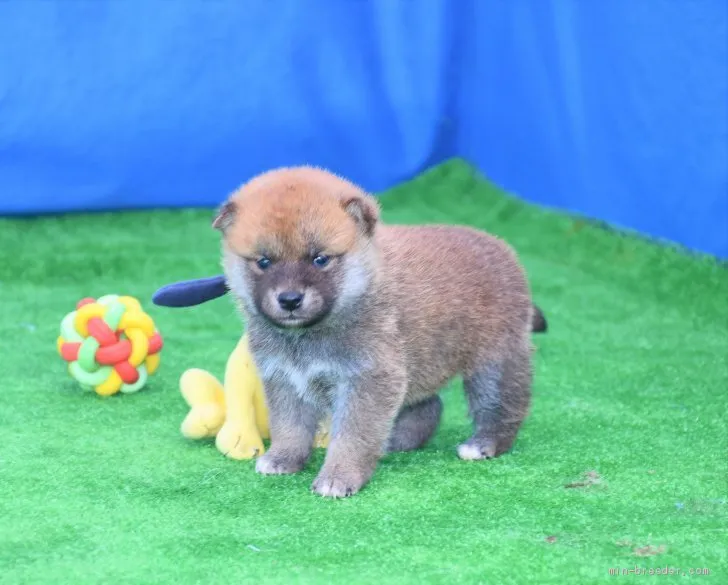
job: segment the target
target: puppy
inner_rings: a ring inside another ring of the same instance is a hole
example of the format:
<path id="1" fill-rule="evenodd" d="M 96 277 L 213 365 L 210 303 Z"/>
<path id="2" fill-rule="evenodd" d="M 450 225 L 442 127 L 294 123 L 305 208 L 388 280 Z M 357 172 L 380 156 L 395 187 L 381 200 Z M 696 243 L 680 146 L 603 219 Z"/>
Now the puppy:
<path id="1" fill-rule="evenodd" d="M 300 471 L 308 461 L 319 420 L 331 416 L 330 442 L 324 463 L 311 488 L 321 496 L 347 497 L 359 491 L 370 479 L 382 453 L 417 449 L 426 443 L 437 429 L 443 407 L 437 392 L 454 376 L 462 375 L 475 432 L 456 449 L 460 458 L 472 460 L 495 457 L 509 450 L 528 411 L 531 397 L 531 330 L 546 328 L 542 313 L 532 306 L 527 279 L 512 249 L 494 236 L 464 227 L 383 225 L 376 200 L 347 180 L 313 167 L 275 169 L 251 179 L 223 204 L 212 225 L 222 233 L 223 265 L 228 286 L 247 322 L 251 351 L 265 386 L 270 418 L 271 446 L 257 461 L 256 470 L 263 474 L 288 474 Z"/>

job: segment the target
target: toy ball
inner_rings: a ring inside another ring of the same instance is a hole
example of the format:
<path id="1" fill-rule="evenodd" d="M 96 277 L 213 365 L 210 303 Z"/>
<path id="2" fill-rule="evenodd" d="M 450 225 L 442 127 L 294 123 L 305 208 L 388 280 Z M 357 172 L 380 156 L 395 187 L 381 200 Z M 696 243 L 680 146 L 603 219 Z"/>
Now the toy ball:
<path id="1" fill-rule="evenodd" d="M 144 388 L 148 379 L 158 368 L 163 341 L 150 316 L 144 312 L 138 300 L 129 296 L 107 295 L 97 299 L 85 298 L 78 302 L 75 310 L 66 315 L 61 322 L 57 348 L 60 355 L 68 364 L 69 373 L 82 387 L 94 390 L 98 395 L 107 396 L 119 393 L 132 393 Z"/>

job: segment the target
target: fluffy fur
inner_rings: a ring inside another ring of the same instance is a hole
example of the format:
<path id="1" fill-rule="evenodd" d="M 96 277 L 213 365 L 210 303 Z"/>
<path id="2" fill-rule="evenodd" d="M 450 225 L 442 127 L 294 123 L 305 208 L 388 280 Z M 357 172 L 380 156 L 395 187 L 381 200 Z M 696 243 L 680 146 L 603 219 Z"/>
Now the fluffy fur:
<path id="1" fill-rule="evenodd" d="M 436 393 L 455 375 L 462 374 L 475 431 L 457 450 L 462 459 L 480 459 L 497 456 L 509 450 L 529 409 L 531 394 L 531 330 L 546 328 L 542 313 L 532 306 L 527 279 L 512 249 L 498 238 L 469 228 L 448 226 L 397 226 L 380 223 L 377 201 L 350 182 L 318 168 L 300 167 L 269 171 L 246 183 L 223 205 L 213 225 L 223 233 L 223 264 L 229 286 L 247 320 L 251 350 L 264 382 L 270 415 L 271 447 L 257 462 L 257 471 L 267 474 L 294 473 L 302 469 L 308 460 L 319 420 L 328 414 L 332 417 L 331 440 L 323 466 L 311 488 L 321 495 L 337 497 L 354 494 L 369 481 L 383 452 L 415 449 L 426 443 L 437 427 L 443 406 Z M 301 297 L 300 307 L 282 303 L 285 295 Z"/>

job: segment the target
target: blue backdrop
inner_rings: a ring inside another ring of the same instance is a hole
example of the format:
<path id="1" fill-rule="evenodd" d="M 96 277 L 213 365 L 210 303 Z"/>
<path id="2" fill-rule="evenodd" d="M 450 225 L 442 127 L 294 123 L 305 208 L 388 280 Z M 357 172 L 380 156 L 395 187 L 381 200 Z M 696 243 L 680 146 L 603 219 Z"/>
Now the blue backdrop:
<path id="1" fill-rule="evenodd" d="M 227 2 L 8 0 L 0 3 L 0 214 L 12 214 L 159 206 L 214 205 L 248 176 L 275 165 L 309 163 L 330 167 L 376 192 L 452 155 L 464 156 L 499 184 L 527 200 L 574 211 L 728 258 L 728 12 L 724 0 L 610 0 L 606 2 L 527 0 L 252 0 Z"/>

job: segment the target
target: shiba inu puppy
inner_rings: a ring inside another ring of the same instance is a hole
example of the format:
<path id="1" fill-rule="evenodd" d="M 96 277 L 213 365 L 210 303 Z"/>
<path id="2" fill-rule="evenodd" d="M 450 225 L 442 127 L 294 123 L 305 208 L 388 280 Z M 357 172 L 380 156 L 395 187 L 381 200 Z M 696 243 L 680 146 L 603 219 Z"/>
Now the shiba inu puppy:
<path id="1" fill-rule="evenodd" d="M 271 446 L 257 461 L 256 470 L 264 474 L 288 474 L 300 471 L 308 461 L 319 420 L 331 416 L 331 437 L 325 461 L 311 489 L 324 496 L 339 497 L 353 495 L 369 481 L 383 453 L 417 449 L 427 442 L 439 424 L 442 407 L 438 392 L 453 376 L 462 375 L 475 432 L 456 449 L 461 459 L 493 458 L 509 450 L 530 407 L 532 375 L 532 329 L 545 330 L 544 316 L 532 303 L 526 276 L 510 246 L 490 235 L 466 227 L 386 225 L 380 221 L 377 201 L 354 184 L 319 168 L 297 167 L 271 170 L 248 181 L 223 204 L 212 225 L 222 233 L 223 265 L 228 286 L 247 322 L 251 351 L 264 383 L 270 415 Z"/>

